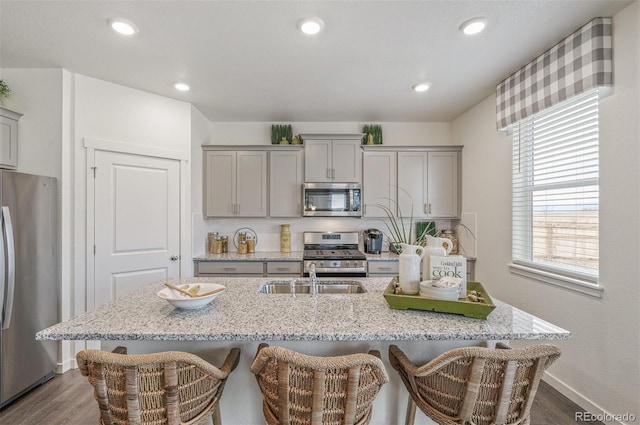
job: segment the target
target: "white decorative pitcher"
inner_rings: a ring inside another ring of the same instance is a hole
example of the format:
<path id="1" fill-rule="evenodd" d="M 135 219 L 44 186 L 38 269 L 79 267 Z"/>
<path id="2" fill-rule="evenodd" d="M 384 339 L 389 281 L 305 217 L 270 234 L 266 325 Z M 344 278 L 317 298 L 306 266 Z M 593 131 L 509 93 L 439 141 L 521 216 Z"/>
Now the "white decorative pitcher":
<path id="1" fill-rule="evenodd" d="M 422 262 L 422 280 L 432 280 L 432 277 L 430 275 L 430 255 L 447 256 L 451 251 L 452 245 L 448 239 L 444 238 L 437 238 L 426 234 L 424 239 L 426 243 L 425 249 L 425 253 L 424 258 Z M 444 248 L 443 244 L 446 244 L 447 248 Z"/>
<path id="2" fill-rule="evenodd" d="M 421 262 L 425 254 L 425 250 L 422 246 L 405 244 L 401 244 L 402 252 L 399 256 L 399 284 L 403 294 L 411 295 L 419 293 L 420 286 L 420 280 Z"/>

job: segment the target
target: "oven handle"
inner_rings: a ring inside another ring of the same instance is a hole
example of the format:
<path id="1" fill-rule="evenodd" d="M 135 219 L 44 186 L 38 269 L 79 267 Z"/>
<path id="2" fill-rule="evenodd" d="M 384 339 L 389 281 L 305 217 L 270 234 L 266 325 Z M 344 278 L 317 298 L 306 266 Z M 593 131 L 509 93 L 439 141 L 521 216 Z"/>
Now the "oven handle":
<path id="1" fill-rule="evenodd" d="M 366 277 L 366 271 L 352 272 L 333 272 L 323 273 L 317 271 L 316 274 L 318 278 L 333 278 L 340 277 L 361 278 Z M 309 272 L 303 273 L 303 277 L 309 277 Z"/>

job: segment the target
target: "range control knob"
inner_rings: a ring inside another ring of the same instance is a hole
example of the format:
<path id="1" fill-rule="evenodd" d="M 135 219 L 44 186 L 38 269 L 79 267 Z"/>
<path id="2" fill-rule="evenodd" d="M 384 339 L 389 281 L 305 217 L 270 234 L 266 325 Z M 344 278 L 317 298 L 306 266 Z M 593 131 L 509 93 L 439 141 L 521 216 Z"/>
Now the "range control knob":
<path id="1" fill-rule="evenodd" d="M 324 267 L 324 262 L 320 261 L 322 262 L 319 263 L 320 267 Z"/>
<path id="2" fill-rule="evenodd" d="M 350 265 L 351 265 L 349 261 L 346 262 L 346 267 L 350 267 Z"/>

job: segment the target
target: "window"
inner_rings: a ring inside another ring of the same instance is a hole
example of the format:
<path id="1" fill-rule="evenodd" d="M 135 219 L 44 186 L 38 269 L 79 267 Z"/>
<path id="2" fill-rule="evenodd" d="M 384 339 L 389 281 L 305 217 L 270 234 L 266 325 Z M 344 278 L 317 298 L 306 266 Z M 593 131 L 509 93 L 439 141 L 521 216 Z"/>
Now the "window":
<path id="1" fill-rule="evenodd" d="M 589 286 L 597 285 L 599 258 L 599 210 L 598 93 L 597 89 L 575 97 L 523 120 L 513 126 L 513 210 L 512 253 L 514 267 L 521 266 L 533 272 Z"/>

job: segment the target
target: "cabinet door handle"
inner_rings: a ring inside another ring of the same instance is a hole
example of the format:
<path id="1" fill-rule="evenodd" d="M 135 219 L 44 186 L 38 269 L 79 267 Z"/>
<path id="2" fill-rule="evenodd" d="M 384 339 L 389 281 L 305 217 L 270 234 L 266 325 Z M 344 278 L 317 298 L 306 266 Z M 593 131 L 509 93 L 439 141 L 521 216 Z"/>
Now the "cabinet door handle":
<path id="1" fill-rule="evenodd" d="M 226 271 L 236 271 L 236 268 L 234 267 L 224 267 L 223 269 Z"/>
<path id="2" fill-rule="evenodd" d="M 236 215 L 240 215 L 240 204 L 236 204 Z"/>
<path id="3" fill-rule="evenodd" d="M 427 204 L 425 204 L 427 203 L 423 204 L 423 213 L 427 214 Z"/>
<path id="4" fill-rule="evenodd" d="M 378 267 L 379 270 L 391 270 L 391 267 Z"/>
<path id="5" fill-rule="evenodd" d="M 431 214 L 431 205 L 429 202 L 428 207 L 428 213 Z"/>
<path id="6" fill-rule="evenodd" d="M 335 170 L 333 167 L 332 172 L 332 179 L 335 179 Z"/>

